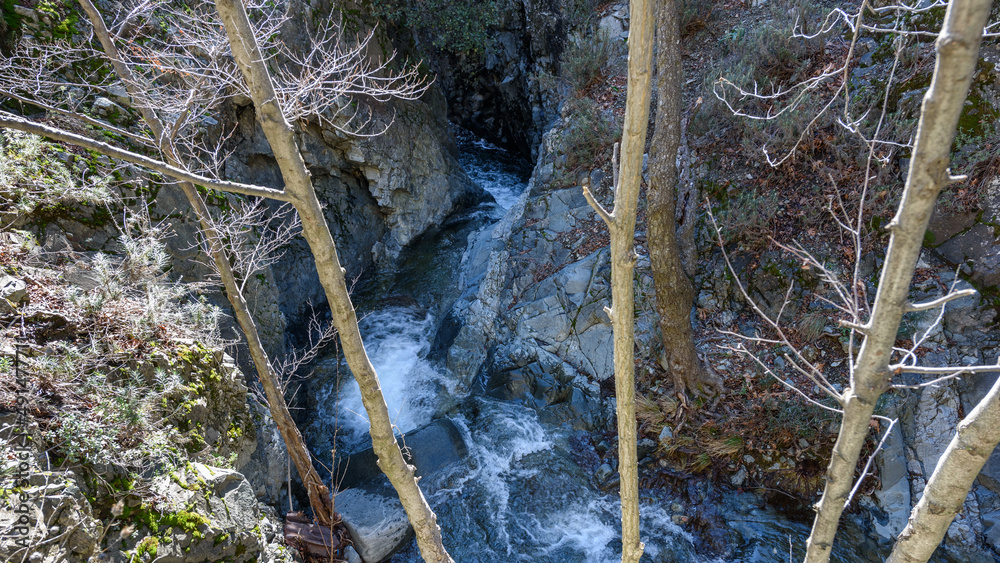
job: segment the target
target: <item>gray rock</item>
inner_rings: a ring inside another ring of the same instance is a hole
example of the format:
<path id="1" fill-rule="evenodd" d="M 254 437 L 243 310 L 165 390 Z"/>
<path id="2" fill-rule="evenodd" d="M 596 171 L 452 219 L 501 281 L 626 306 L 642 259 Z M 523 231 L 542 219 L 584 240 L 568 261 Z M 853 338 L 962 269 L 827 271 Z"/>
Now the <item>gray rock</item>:
<path id="1" fill-rule="evenodd" d="M 949 262 L 956 265 L 965 264 L 971 268 L 971 275 L 974 280 L 986 285 L 995 285 L 1000 283 L 1000 249 L 997 245 L 998 238 L 993 226 L 980 223 L 973 226 L 961 234 L 952 238 L 935 249 Z"/>
<path id="2" fill-rule="evenodd" d="M 421 477 L 434 475 L 463 460 L 468 454 L 468 447 L 459 428 L 449 419 L 439 419 L 400 438 L 400 442 L 406 461 L 417 467 L 417 476 Z M 371 447 L 351 455 L 345 460 L 338 461 L 336 472 L 338 476 L 338 488 L 345 489 L 361 486 L 371 482 L 386 483 L 384 476 L 377 464 L 377 457 Z"/>
<path id="3" fill-rule="evenodd" d="M 740 487 L 745 481 L 748 473 L 746 467 L 741 465 L 736 473 L 730 477 L 730 481 L 733 486 Z"/>
<path id="4" fill-rule="evenodd" d="M 354 488 L 338 493 L 335 499 L 337 511 L 341 514 L 345 526 L 353 539 L 355 549 L 364 561 L 373 562 L 380 562 L 405 545 L 409 540 L 412 531 L 405 513 L 394 493 L 383 488 L 371 489 Z"/>
<path id="5" fill-rule="evenodd" d="M 907 523 L 911 507 L 910 500 L 910 486 L 907 478 L 906 463 L 903 447 L 903 435 L 900 426 L 896 425 L 876 459 L 881 478 L 881 488 L 875 492 L 876 501 L 881 509 L 887 516 L 887 522 L 875 522 L 875 528 L 879 535 L 888 538 L 895 538 L 900 533 Z"/>
<path id="6" fill-rule="evenodd" d="M 67 233 L 55 225 L 51 224 L 46 227 L 44 242 L 42 246 L 42 250 L 47 253 L 67 253 L 72 251 L 73 247 L 67 237 Z"/>
<path id="7" fill-rule="evenodd" d="M 363 563 L 362 559 L 356 550 L 351 546 L 347 546 L 343 551 L 344 559 L 349 563 Z"/>
<path id="8" fill-rule="evenodd" d="M 128 107 L 131 103 L 131 98 L 126 88 L 120 85 L 112 85 L 106 88 L 107 93 L 115 102 Z"/>
<path id="9" fill-rule="evenodd" d="M 664 426 L 660 433 L 657 440 L 661 443 L 665 443 L 671 441 L 673 438 L 673 434 L 672 430 L 670 426 Z"/>
<path id="10" fill-rule="evenodd" d="M 31 473 L 30 485 L 25 488 L 19 503 L 5 502 L 0 511 L 0 526 L 9 531 L 0 540 L 0 556 L 7 560 L 21 560 L 27 554 L 16 540 L 25 539 L 33 551 L 30 556 L 46 563 L 66 562 L 73 563 L 89 561 L 100 549 L 99 541 L 103 533 L 103 524 L 95 519 L 90 505 L 71 473 L 35 471 Z M 26 526 L 20 534 L 15 526 Z M 12 495 L 11 499 L 18 499 L 18 495 Z"/>
<path id="11" fill-rule="evenodd" d="M 100 97 L 94 101 L 93 108 L 94 112 L 101 116 L 109 119 L 113 119 L 124 112 L 123 108 L 108 98 Z"/>
<path id="12" fill-rule="evenodd" d="M 614 472 L 613 468 L 608 464 L 606 463 L 599 466 L 593 475 L 598 483 L 602 483 L 608 479 Z"/>
<path id="13" fill-rule="evenodd" d="M 244 475 L 253 488 L 257 499 L 274 506 L 287 505 L 284 501 L 287 497 L 287 482 L 288 452 L 280 433 L 267 407 L 252 399 L 251 406 L 255 428 L 256 446 L 245 465 L 237 467 Z"/>
<path id="14" fill-rule="evenodd" d="M 5 275 L 0 278 L 0 314 L 8 313 L 14 311 L 16 307 L 24 303 L 28 302 L 29 298 L 27 291 L 25 282 L 19 279 Z"/>
<path id="15" fill-rule="evenodd" d="M 959 399 L 952 386 L 946 384 L 936 388 L 926 388 L 920 391 L 920 396 L 914 417 L 915 428 L 920 429 L 910 440 L 916 455 L 922 466 L 926 475 L 930 475 L 947 446 L 950 442 L 959 419 L 958 415 Z"/>
<path id="16" fill-rule="evenodd" d="M 253 530 L 258 526 L 261 515 L 252 487 L 241 474 L 235 471 L 194 463 L 188 468 L 167 476 L 158 477 L 153 481 L 152 490 L 169 501 L 171 511 L 185 510 L 203 517 L 207 523 L 198 526 L 199 536 L 175 528 L 162 531 L 171 541 L 160 541 L 157 556 L 189 563 L 226 560 L 242 562 L 255 560 L 264 548 L 264 538 Z M 140 533 L 129 538 L 126 551 L 133 550 L 146 534 Z M 145 530 L 150 535 L 156 534 L 157 530 Z"/>
<path id="17" fill-rule="evenodd" d="M 994 511 L 980 516 L 984 526 L 984 539 L 990 547 L 996 551 L 1000 551 L 1000 511 Z"/>
<path id="18" fill-rule="evenodd" d="M 370 562 L 382 561 L 409 541 L 412 529 L 396 494 L 378 467 L 374 452 L 370 449 L 354 454 L 338 464 L 337 471 L 340 491 L 335 498 L 336 508 L 353 538 L 355 547 L 363 560 Z M 453 422 L 447 419 L 441 419 L 410 433 L 402 440 L 403 450 L 408 462 L 416 466 L 418 476 L 423 477 L 421 485 L 426 495 L 434 491 L 434 477 L 461 462 L 469 453 L 461 432 Z"/>

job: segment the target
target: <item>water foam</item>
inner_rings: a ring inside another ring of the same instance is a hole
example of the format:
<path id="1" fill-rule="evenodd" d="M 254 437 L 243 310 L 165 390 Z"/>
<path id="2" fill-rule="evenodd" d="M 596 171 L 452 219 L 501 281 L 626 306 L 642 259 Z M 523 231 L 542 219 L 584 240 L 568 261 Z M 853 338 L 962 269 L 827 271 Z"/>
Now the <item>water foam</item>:
<path id="1" fill-rule="evenodd" d="M 434 316 L 410 308 L 394 306 L 382 309 L 366 316 L 360 324 L 369 357 L 378 375 L 384 397 L 394 424 L 400 432 L 408 432 L 430 422 L 435 414 L 441 392 L 454 392 L 455 381 L 425 359 L 430 346 L 427 335 L 433 332 Z M 369 423 L 357 383 L 352 379 L 345 386 L 340 396 L 339 419 L 350 449 L 368 442 Z"/>

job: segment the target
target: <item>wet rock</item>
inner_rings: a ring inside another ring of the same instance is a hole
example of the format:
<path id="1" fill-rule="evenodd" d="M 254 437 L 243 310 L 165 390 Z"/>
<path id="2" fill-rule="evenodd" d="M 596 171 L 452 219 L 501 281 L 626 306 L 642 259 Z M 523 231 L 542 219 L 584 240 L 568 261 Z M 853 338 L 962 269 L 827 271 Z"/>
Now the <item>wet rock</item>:
<path id="1" fill-rule="evenodd" d="M 480 200 L 484 192 L 471 182 L 457 161 L 457 149 L 447 127 L 446 111 L 435 86 L 419 101 L 397 101 L 375 113 L 371 128 L 388 127 L 383 134 L 370 137 L 345 136 L 331 127 L 306 127 L 299 134 L 300 147 L 320 201 L 326 203 L 324 212 L 338 246 L 342 262 L 352 279 L 378 260 L 387 264 L 396 259 L 401 249 L 431 227 L 439 225 L 452 211 Z M 251 107 L 235 109 L 240 122 L 234 134 L 237 149 L 226 164 L 228 176 L 260 185 L 281 185 L 280 175 L 272 153 L 255 118 Z M 303 241 L 294 242 L 275 270 L 283 273 L 277 280 L 282 297 L 281 309 L 292 323 L 310 312 L 307 304 L 326 301 L 309 250 Z"/>
<path id="2" fill-rule="evenodd" d="M 406 461 L 417 467 L 417 476 L 429 476 L 440 472 L 464 459 L 468 454 L 468 448 L 463 436 L 457 425 L 449 419 L 439 419 L 419 429 L 410 432 L 399 438 Z M 377 465 L 377 457 L 371 448 L 350 455 L 347 459 L 338 461 L 337 468 L 339 488 L 346 489 L 374 481 L 383 481 L 384 475 Z"/>
<path id="3" fill-rule="evenodd" d="M 608 479 L 612 475 L 614 471 L 610 465 L 605 463 L 599 466 L 593 475 L 598 483 L 602 483 Z"/>
<path id="4" fill-rule="evenodd" d="M 353 546 L 347 546 L 343 551 L 344 559 L 349 563 L 363 563 L 362 559 Z"/>
<path id="5" fill-rule="evenodd" d="M 363 560 L 371 562 L 381 561 L 405 545 L 412 534 L 412 529 L 396 493 L 378 467 L 374 452 L 370 449 L 352 455 L 339 463 L 337 470 L 340 491 L 335 498 L 336 508 L 353 538 L 355 547 Z M 431 477 L 439 474 L 463 460 L 469 453 L 459 428 L 449 419 L 440 419 L 421 429 L 409 433 L 401 442 L 406 460 L 417 467 L 417 476 L 426 477 L 421 484 L 425 494 L 431 494 L 433 490 Z"/>
<path id="6" fill-rule="evenodd" d="M 888 539 L 895 538 L 900 533 L 907 523 L 911 507 L 909 481 L 907 477 L 906 462 L 903 447 L 903 433 L 897 424 L 893 429 L 883 448 L 879 453 L 876 460 L 881 478 L 881 488 L 875 492 L 876 502 L 887 517 L 885 521 L 876 520 L 874 524 L 877 533 L 881 536 Z"/>
<path id="7" fill-rule="evenodd" d="M 620 476 L 616 471 L 606 479 L 606 480 L 599 484 L 599 488 L 602 492 L 610 494 L 618 491 L 620 487 Z"/>
<path id="8" fill-rule="evenodd" d="M 335 500 L 337 510 L 343 518 L 343 522 L 353 538 L 355 548 L 363 561 L 380 562 L 402 547 L 408 542 L 412 532 L 407 516 L 394 492 L 390 488 L 373 486 L 353 488 L 338 493 Z"/>
<path id="9" fill-rule="evenodd" d="M 576 369 L 553 354 L 531 347 L 506 346 L 499 349 L 497 353 L 499 367 L 494 367 L 485 387 L 486 394 L 499 400 L 519 402 L 537 410 L 541 420 L 551 423 L 564 423 L 576 429 L 591 429 L 603 422 L 600 402 L 595 398 L 599 395 L 596 388 L 578 375 Z M 522 354 L 522 363 L 513 360 Z"/>

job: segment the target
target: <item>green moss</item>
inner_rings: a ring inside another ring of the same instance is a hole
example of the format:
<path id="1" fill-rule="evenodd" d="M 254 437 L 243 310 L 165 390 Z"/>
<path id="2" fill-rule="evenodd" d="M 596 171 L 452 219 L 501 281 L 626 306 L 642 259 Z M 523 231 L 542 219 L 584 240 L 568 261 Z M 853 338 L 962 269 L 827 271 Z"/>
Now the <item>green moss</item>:
<path id="1" fill-rule="evenodd" d="M 199 539 L 203 539 L 204 535 L 200 530 L 201 526 L 209 527 L 211 523 L 209 519 L 197 513 L 184 510 L 164 515 L 159 521 L 159 526 L 166 526 L 178 529 Z"/>
<path id="2" fill-rule="evenodd" d="M 147 536 L 136 546 L 136 554 L 140 560 L 144 560 L 144 556 L 148 555 L 150 559 L 155 559 L 156 557 L 159 545 L 159 539 L 154 536 Z"/>
<path id="3" fill-rule="evenodd" d="M 5 51 L 9 48 L 20 30 L 22 23 L 22 18 L 14 9 L 15 4 L 14 0 L 2 0 L 0 3 L 0 16 L 2 16 L 2 23 L 0 23 L 0 30 L 4 31 L 5 38 L 0 39 L 0 45 Z"/>
<path id="4" fill-rule="evenodd" d="M 43 0 L 36 5 L 36 10 L 41 13 L 48 16 L 52 20 L 52 25 L 49 30 L 54 39 L 69 39 L 78 33 L 77 28 L 80 18 L 73 5 L 59 0 Z"/>
<path id="5" fill-rule="evenodd" d="M 170 475 L 171 480 L 179 486 L 187 490 L 196 491 L 201 489 L 201 485 L 198 483 L 189 483 L 179 475 L 175 472 L 171 472 Z M 199 480 L 204 481 L 199 478 Z"/>
<path id="6" fill-rule="evenodd" d="M 933 248 L 935 245 L 935 235 L 929 228 L 925 233 L 923 242 L 923 246 L 930 248 Z"/>

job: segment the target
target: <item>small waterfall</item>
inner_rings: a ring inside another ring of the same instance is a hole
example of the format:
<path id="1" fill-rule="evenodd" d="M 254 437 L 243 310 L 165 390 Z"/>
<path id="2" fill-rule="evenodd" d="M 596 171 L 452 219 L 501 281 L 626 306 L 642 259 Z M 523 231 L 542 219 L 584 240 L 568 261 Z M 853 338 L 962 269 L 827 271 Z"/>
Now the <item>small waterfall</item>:
<path id="1" fill-rule="evenodd" d="M 453 131 L 461 151 L 459 161 L 471 179 L 495 198 L 496 211 L 493 215 L 494 221 L 514 204 L 525 188 L 527 176 L 530 172 L 530 167 L 525 165 L 522 159 L 460 128 L 454 128 Z"/>
<path id="2" fill-rule="evenodd" d="M 435 323 L 433 316 L 414 307 L 388 306 L 366 315 L 360 322 L 361 332 L 370 358 L 380 378 L 381 387 L 393 421 L 399 432 L 405 433 L 429 423 L 436 412 L 441 394 L 448 395 L 455 393 L 454 381 L 442 369 L 431 364 L 426 358 L 430 345 L 428 334 L 433 334 Z M 351 451 L 370 445 L 368 418 L 363 406 L 358 385 L 352 379 L 340 394 L 340 419 L 346 447 Z"/>

